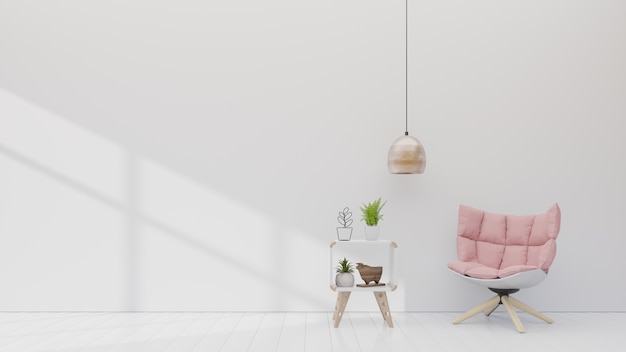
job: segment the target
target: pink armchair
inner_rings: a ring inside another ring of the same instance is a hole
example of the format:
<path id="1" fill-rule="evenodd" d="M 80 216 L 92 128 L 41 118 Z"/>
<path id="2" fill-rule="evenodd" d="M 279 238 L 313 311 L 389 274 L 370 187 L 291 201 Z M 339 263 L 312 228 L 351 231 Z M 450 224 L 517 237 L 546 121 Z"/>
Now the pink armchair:
<path id="1" fill-rule="evenodd" d="M 551 324 L 553 320 L 516 299 L 509 296 L 520 289 L 531 287 L 541 282 L 547 276 L 548 270 L 556 255 L 556 241 L 560 228 L 560 207 L 555 203 L 543 214 L 522 216 L 494 214 L 462 205 L 459 209 L 457 244 L 458 261 L 448 263 L 448 268 L 465 280 L 487 287 L 497 295 L 455 319 L 452 323 L 457 324 L 481 312 L 488 316 L 501 304 L 504 305 L 517 329 L 520 333 L 524 333 L 524 328 L 515 310 L 515 307 Z"/>

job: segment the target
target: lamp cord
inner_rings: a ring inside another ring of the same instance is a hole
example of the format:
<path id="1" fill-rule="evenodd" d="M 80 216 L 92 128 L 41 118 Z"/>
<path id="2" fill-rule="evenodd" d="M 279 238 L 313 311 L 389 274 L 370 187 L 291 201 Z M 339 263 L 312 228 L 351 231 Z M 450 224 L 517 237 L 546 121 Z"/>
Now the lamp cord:
<path id="1" fill-rule="evenodd" d="M 405 0 L 405 135 L 408 135 L 408 0 Z"/>

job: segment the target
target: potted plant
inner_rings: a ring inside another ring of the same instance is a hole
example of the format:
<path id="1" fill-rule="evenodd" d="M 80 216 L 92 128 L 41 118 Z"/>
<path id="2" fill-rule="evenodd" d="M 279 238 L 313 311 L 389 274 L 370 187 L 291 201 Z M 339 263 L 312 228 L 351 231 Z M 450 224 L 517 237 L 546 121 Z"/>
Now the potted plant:
<path id="1" fill-rule="evenodd" d="M 354 266 L 344 257 L 343 259 L 338 261 L 338 265 L 336 267 L 336 287 L 353 287 L 355 279 L 353 274 L 354 270 Z"/>
<path id="2" fill-rule="evenodd" d="M 379 233 L 379 229 L 378 225 L 379 221 L 383 219 L 383 214 L 381 214 L 381 210 L 386 203 L 386 201 L 381 204 L 381 197 L 371 203 L 365 204 L 360 208 L 362 212 L 362 221 L 365 221 L 365 235 L 367 240 L 374 241 L 378 239 Z"/>
<path id="3" fill-rule="evenodd" d="M 336 218 L 342 227 L 338 227 L 336 228 L 338 240 L 343 241 L 350 241 L 353 228 L 349 226 L 351 225 L 353 221 L 351 218 L 352 214 L 347 206 L 343 210 L 339 212 L 339 216 Z"/>

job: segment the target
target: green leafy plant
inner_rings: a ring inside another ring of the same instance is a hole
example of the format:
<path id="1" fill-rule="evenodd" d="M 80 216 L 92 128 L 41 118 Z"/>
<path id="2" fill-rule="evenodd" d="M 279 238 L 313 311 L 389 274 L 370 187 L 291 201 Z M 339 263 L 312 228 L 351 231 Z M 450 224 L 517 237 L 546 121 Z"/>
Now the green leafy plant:
<path id="1" fill-rule="evenodd" d="M 351 263 L 344 257 L 343 259 L 338 261 L 338 265 L 336 267 L 336 272 L 339 273 L 353 273 L 354 271 L 354 267 L 352 263 Z"/>
<path id="2" fill-rule="evenodd" d="M 368 226 L 376 226 L 379 221 L 383 219 L 383 214 L 380 213 L 381 210 L 386 203 L 386 201 L 381 204 L 381 197 L 371 203 L 365 204 L 360 208 L 362 212 L 362 221 L 364 220 Z"/>

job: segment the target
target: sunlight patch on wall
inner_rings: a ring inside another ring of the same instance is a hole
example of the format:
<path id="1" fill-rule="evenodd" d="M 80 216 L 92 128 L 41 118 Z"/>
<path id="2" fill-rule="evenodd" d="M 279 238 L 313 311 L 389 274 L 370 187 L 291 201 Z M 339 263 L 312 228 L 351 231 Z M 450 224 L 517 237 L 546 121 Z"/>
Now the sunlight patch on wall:
<path id="1" fill-rule="evenodd" d="M 123 304 L 125 291 L 119 278 L 125 270 L 126 256 L 119 248 L 124 248 L 124 214 L 93 197 L 67 185 L 60 183 L 29 167 L 0 153 L 0 172 L 2 180 L 0 186 L 0 280 L 8 289 L 0 290 L 0 310 L 96 310 L 117 309 Z"/>
<path id="2" fill-rule="evenodd" d="M 0 169 L 4 181 L 0 185 L 0 230 L 2 234 L 0 280 L 16 289 L 0 293 L 0 308 L 30 310 L 279 310 L 330 309 L 333 299 L 327 284 L 327 243 L 299 228 L 287 226 L 288 219 L 277 217 L 271 209 L 253 208 L 233 196 L 220 192 L 219 184 L 203 184 L 203 179 L 194 179 L 91 132 L 5 91 L 0 90 Z"/>
<path id="3" fill-rule="evenodd" d="M 119 202 L 125 199 L 125 176 L 123 165 L 125 158 L 124 151 L 117 145 L 97 135 L 57 117 L 52 113 L 32 104 L 27 101 L 0 88 L 0 144 L 41 165 L 105 197 Z"/>
<path id="4" fill-rule="evenodd" d="M 139 230 L 139 277 L 140 304 L 157 307 L 159 302 L 167 302 L 172 295 L 188 298 L 169 303 L 180 309 L 189 309 L 190 302 L 194 302 L 196 308 L 214 309 L 221 306 L 232 306 L 231 302 L 237 301 L 232 292 L 237 292 L 241 301 L 235 306 L 252 308 L 267 301 L 272 289 L 274 256 L 272 236 L 276 236 L 273 222 L 262 214 L 156 163 L 144 159 L 139 161 L 137 203 L 142 225 Z"/>
<path id="5" fill-rule="evenodd" d="M 138 173 L 138 208 L 141 215 L 148 219 L 158 219 L 156 225 L 162 225 L 169 229 L 187 237 L 191 240 L 261 269 L 269 269 L 266 265 L 269 258 L 258 256 L 269 251 L 272 245 L 273 227 L 272 221 L 259 212 L 246 206 L 199 183 L 167 169 L 156 163 L 144 159 L 139 162 Z"/>

